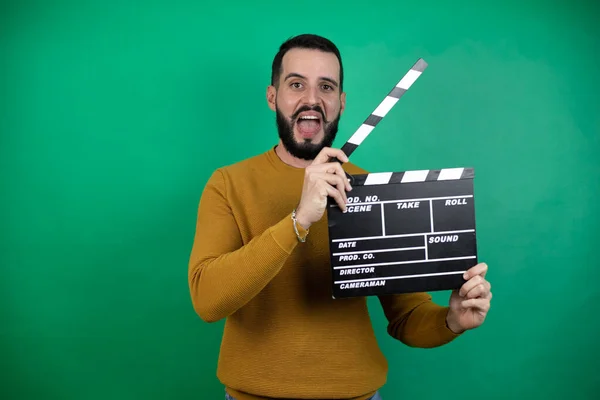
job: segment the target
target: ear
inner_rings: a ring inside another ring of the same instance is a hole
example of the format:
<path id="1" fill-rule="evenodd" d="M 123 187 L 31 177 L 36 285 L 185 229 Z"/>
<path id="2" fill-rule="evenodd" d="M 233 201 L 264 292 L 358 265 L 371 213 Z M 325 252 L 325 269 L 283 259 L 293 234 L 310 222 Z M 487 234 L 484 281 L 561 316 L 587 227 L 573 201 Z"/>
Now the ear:
<path id="1" fill-rule="evenodd" d="M 346 93 L 344 92 L 342 92 L 340 96 L 341 106 L 340 111 L 340 115 L 343 114 L 344 110 L 345 110 L 346 98 Z"/>
<path id="2" fill-rule="evenodd" d="M 273 85 L 269 85 L 267 89 L 267 95 L 266 93 L 267 100 L 269 107 L 272 111 L 276 111 L 276 89 Z"/>

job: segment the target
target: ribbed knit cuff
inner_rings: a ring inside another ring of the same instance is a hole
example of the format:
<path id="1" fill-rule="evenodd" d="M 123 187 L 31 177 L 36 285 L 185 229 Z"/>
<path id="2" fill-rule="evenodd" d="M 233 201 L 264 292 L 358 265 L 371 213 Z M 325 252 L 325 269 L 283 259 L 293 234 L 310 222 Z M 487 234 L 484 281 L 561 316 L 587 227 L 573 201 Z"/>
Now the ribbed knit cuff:
<path id="1" fill-rule="evenodd" d="M 437 311 L 436 320 L 437 320 L 438 332 L 440 340 L 444 342 L 449 342 L 463 334 L 461 333 L 455 333 L 448 327 L 446 319 L 449 307 L 442 307 Z"/>
<path id="2" fill-rule="evenodd" d="M 270 230 L 272 236 L 276 242 L 286 253 L 291 254 L 292 252 L 299 242 L 293 226 L 292 214 L 291 212 L 277 224 L 271 227 Z M 299 234 L 303 237 L 306 235 L 307 231 L 298 223 L 297 226 Z"/>

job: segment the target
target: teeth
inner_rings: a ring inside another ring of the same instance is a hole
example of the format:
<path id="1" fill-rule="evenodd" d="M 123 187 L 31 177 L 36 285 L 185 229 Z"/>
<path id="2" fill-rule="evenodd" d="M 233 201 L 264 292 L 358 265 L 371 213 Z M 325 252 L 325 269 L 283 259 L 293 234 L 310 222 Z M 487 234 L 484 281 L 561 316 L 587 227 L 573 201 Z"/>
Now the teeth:
<path id="1" fill-rule="evenodd" d="M 303 116 L 299 118 L 302 119 L 313 119 L 315 120 L 319 118 L 315 116 Z"/>

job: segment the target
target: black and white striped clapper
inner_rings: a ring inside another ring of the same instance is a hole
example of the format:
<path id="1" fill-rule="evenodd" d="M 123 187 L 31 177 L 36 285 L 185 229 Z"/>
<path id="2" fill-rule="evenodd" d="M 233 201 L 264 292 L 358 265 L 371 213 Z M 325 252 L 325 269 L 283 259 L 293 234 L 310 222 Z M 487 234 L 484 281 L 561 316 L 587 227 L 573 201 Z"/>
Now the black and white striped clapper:
<path id="1" fill-rule="evenodd" d="M 384 98 L 377 107 L 363 122 L 341 149 L 349 158 L 356 149 L 368 136 L 378 124 L 389 112 L 397 103 L 400 99 L 410 88 L 426 69 L 428 65 L 421 57 L 407 72 L 402 78 L 390 91 Z"/>
<path id="2" fill-rule="evenodd" d="M 473 184 L 474 168 L 452 168 L 450 169 L 410 171 L 395 173 L 376 173 L 354 176 L 353 190 L 348 195 L 347 212 L 343 213 L 334 201 L 330 201 L 328 207 L 328 222 L 333 292 L 335 298 L 457 289 L 464 283 L 463 274 L 466 270 L 477 263 L 477 254 Z"/>
<path id="3" fill-rule="evenodd" d="M 467 269 L 477 263 L 477 256 L 473 186 L 474 168 L 449 168 L 438 170 L 425 170 L 357 175 L 351 177 L 352 190 L 349 194 L 347 212 L 343 214 L 333 199 L 329 199 L 327 212 L 332 275 L 333 297 L 337 298 L 457 289 L 464 283 L 463 274 Z M 342 147 L 346 155 L 350 156 L 422 74 L 429 64 L 420 58 L 403 77 Z"/>

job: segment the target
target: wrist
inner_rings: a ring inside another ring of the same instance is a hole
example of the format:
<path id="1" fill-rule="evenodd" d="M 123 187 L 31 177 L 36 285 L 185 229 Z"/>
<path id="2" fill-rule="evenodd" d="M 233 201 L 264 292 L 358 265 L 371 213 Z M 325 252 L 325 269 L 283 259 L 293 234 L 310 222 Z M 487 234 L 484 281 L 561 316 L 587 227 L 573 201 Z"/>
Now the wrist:
<path id="1" fill-rule="evenodd" d="M 308 230 L 310 227 L 312 225 L 305 220 L 298 217 L 297 219 L 297 223 L 303 228 L 301 229 Z"/>
<path id="2" fill-rule="evenodd" d="M 307 220 L 299 210 L 297 208 L 296 213 L 296 220 L 299 225 L 305 230 L 307 230 L 310 228 L 311 224 L 311 223 L 307 221 Z"/>
<path id="3" fill-rule="evenodd" d="M 292 213 L 292 217 L 294 230 L 297 238 L 299 242 L 305 242 L 307 238 L 309 232 L 308 228 L 305 228 L 301 223 L 298 218 L 297 210 L 295 209 Z"/>
<path id="4" fill-rule="evenodd" d="M 460 334 L 464 332 L 465 330 L 460 324 L 456 315 L 452 310 L 453 309 L 449 308 L 446 317 L 446 324 L 447 328 L 455 334 Z"/>

